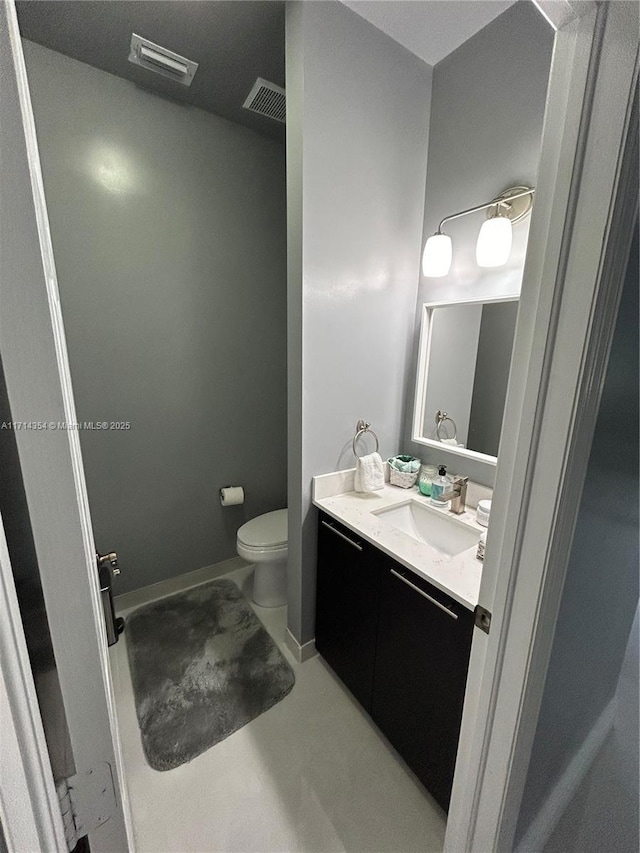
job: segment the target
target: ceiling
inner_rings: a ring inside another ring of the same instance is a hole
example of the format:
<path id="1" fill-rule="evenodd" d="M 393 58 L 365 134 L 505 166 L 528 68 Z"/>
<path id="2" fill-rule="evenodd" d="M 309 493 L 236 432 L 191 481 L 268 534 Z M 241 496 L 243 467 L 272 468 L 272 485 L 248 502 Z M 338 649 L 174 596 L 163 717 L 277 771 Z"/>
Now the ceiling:
<path id="1" fill-rule="evenodd" d="M 17 5 L 21 33 L 26 38 L 93 66 L 133 82 L 153 92 L 209 111 L 280 141 L 284 141 L 284 124 L 242 109 L 242 105 L 258 76 L 284 87 L 284 3 L 277 0 L 218 0 L 214 3 L 194 0 L 42 0 L 20 0 Z M 133 32 L 200 64 L 191 86 L 187 87 L 128 62 L 130 40 Z"/>
<path id="2" fill-rule="evenodd" d="M 214 113 L 279 141 L 284 141 L 285 131 L 283 124 L 245 110 L 241 106 L 258 76 L 285 87 L 285 69 L 284 0 L 276 0 L 113 0 L 18 0 L 17 7 L 21 32 L 24 37 L 59 52 L 130 81 L 152 92 Z M 342 0 L 345 5 L 430 65 L 436 64 L 513 4 L 516 0 Z M 132 32 L 200 64 L 193 83 L 187 87 L 134 65 L 127 60 Z"/>
<path id="3" fill-rule="evenodd" d="M 435 65 L 510 7 L 517 0 L 385 0 L 341 0 L 344 4 L 413 53 L 429 65 Z"/>

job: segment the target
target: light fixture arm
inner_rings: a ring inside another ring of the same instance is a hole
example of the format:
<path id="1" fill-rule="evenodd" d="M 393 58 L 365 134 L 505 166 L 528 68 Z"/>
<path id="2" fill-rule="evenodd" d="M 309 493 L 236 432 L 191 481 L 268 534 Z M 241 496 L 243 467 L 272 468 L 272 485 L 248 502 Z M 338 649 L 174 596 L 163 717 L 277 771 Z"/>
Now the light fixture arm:
<path id="1" fill-rule="evenodd" d="M 533 196 L 535 192 L 535 188 L 528 188 L 523 191 L 510 195 L 500 196 L 489 202 L 484 204 L 478 205 L 446 217 L 441 221 L 438 227 L 437 234 L 443 234 L 442 229 L 445 223 L 463 216 L 476 212 L 487 209 L 491 207 L 503 205 L 509 205 L 509 202 L 527 195 Z"/>

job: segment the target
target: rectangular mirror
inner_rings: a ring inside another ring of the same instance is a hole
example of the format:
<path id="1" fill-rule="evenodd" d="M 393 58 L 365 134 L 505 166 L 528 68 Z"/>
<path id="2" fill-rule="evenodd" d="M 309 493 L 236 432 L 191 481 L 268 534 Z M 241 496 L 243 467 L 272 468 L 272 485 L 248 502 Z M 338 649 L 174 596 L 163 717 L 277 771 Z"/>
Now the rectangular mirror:
<path id="1" fill-rule="evenodd" d="M 424 304 L 420 339 L 412 440 L 423 445 L 441 447 L 450 452 L 484 461 L 496 465 L 518 308 L 518 296 L 482 300 Z"/>

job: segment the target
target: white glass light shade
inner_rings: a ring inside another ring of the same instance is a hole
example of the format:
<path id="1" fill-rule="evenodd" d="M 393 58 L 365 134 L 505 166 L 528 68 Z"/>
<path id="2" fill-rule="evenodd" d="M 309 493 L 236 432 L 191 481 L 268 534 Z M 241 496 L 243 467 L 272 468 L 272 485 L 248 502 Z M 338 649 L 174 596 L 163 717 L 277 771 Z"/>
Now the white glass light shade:
<path id="1" fill-rule="evenodd" d="M 488 268 L 501 266 L 507 262 L 511 251 L 512 241 L 512 228 L 511 221 L 502 215 L 487 220 L 483 223 L 478 236 L 476 248 L 476 261 L 479 266 Z"/>
<path id="2" fill-rule="evenodd" d="M 423 274 L 428 277 L 441 277 L 447 275 L 451 266 L 452 254 L 452 245 L 451 238 L 445 234 L 433 234 L 426 242 L 423 254 L 422 263 Z"/>

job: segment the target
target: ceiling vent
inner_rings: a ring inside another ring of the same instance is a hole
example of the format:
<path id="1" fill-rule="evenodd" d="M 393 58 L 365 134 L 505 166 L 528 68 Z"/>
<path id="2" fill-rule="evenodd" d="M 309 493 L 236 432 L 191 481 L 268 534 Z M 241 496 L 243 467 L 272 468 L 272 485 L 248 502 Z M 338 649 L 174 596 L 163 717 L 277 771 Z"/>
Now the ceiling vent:
<path id="1" fill-rule="evenodd" d="M 286 123 L 286 94 L 284 89 L 277 85 L 258 77 L 242 107 L 279 122 Z"/>
<path id="2" fill-rule="evenodd" d="M 134 33 L 131 38 L 130 51 L 128 60 L 134 64 L 173 80 L 185 86 L 190 86 L 199 64 L 189 60 Z"/>

